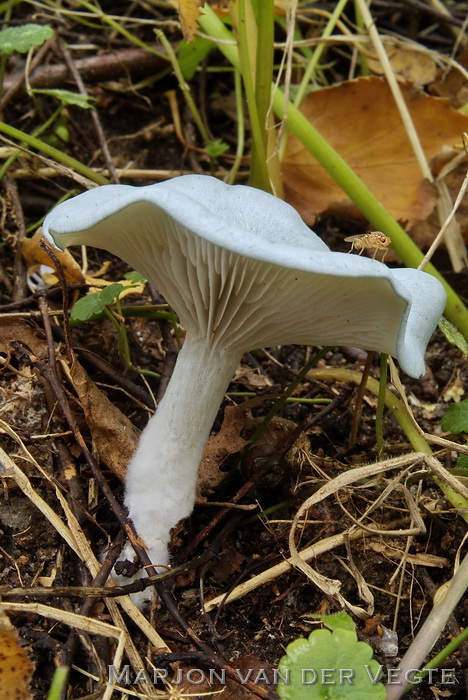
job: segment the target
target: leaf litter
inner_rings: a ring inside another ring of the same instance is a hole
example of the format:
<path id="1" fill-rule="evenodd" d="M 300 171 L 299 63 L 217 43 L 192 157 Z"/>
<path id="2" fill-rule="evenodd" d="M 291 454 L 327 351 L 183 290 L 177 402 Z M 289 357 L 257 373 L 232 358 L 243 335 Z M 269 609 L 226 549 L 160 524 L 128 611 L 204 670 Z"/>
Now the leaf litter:
<path id="1" fill-rule="evenodd" d="M 301 503 L 317 485 L 317 470 L 302 473 L 303 481 L 299 497 L 292 494 L 290 484 L 256 490 L 248 500 L 251 505 L 260 503 L 263 517 L 248 525 L 241 524 L 235 537 L 225 530 L 227 542 L 224 558 L 231 564 L 224 569 L 225 578 L 216 576 L 216 559 L 205 575 L 203 592 L 208 598 L 205 608 L 222 606 L 214 626 L 205 627 L 196 598 L 196 579 L 187 577 L 185 588 L 178 581 L 179 607 L 208 639 L 210 635 L 226 655 L 233 654 L 239 667 L 265 669 L 267 655 L 276 663 L 280 648 L 307 624 L 300 621 L 300 613 L 323 604 L 324 598 L 293 571 L 286 544 L 292 517 Z M 64 539 L 94 576 L 101 566 L 88 544 L 102 550 L 108 540 L 79 524 L 60 489 L 50 478 L 50 457 L 42 464 L 40 446 L 44 444 L 44 436 L 36 439 L 37 429 L 25 424 L 23 411 L 28 392 L 34 385 L 47 412 L 52 411 L 43 400 L 46 392 L 38 382 L 37 369 L 31 366 L 27 355 L 28 347 L 41 361 L 47 357 L 48 349 L 36 318 L 31 313 L 28 320 L 4 318 L 0 332 L 3 370 L 2 390 L 9 385 L 11 375 L 24 376 L 24 386 L 10 384 L 8 388 L 18 395 L 18 403 L 12 402 L 13 411 L 2 435 L 11 454 L 3 460 L 16 475 L 17 482 L 51 525 Z M 343 487 L 335 503 L 335 482 L 324 497 L 314 504 L 307 518 L 297 524 L 300 540 L 308 545 L 298 550 L 302 559 L 314 562 L 325 577 L 336 578 L 340 557 L 352 541 L 354 557 L 369 581 L 386 586 L 393 568 L 389 563 L 388 549 L 393 547 L 391 536 L 373 538 L 368 529 L 356 530 L 343 516 L 339 501 L 356 517 L 375 495 L 373 482 L 368 489 Z M 55 629 L 49 626 L 51 638 L 62 641 L 67 628 L 78 628 L 91 635 L 109 636 L 113 663 L 118 664 L 124 647 L 134 667 L 143 666 L 144 643 L 169 651 L 165 642 L 125 596 L 120 603 L 136 624 L 128 634 L 124 619 L 112 604 L 107 607 L 97 603 L 91 619 L 82 615 L 73 617 L 60 607 L 6 603 L 26 632 L 34 615 L 42 615 L 62 625 Z M 134 403 L 120 401 L 113 415 L 98 384 L 101 378 L 90 368 L 76 367 L 76 386 L 67 383 L 75 367 L 69 366 L 62 377 L 72 398 L 73 408 L 89 443 L 107 467 L 112 460 L 105 461 L 107 449 L 121 465 L 125 462 L 124 450 L 131 449 L 132 437 L 126 448 L 104 437 L 101 444 L 99 435 L 118 428 L 124 418 L 134 417 L 137 410 Z M 307 433 L 307 441 L 313 438 L 313 458 L 325 481 L 332 482 L 353 462 L 346 457 L 333 458 L 345 444 L 339 425 L 346 426 L 351 411 L 345 387 L 338 381 L 331 390 L 323 383 L 320 388 L 329 396 L 343 399 L 331 420 L 324 415 Z M 410 575 L 415 575 L 412 567 L 431 565 L 430 553 L 423 557 L 426 547 L 435 557 L 443 534 L 444 553 L 451 557 L 458 533 L 446 504 L 437 492 L 427 490 L 424 506 L 435 516 L 431 538 L 414 541 L 407 567 Z M 225 499 L 233 494 L 220 469 L 230 468 L 248 441 L 245 430 L 251 421 L 240 405 L 231 408 L 239 410 L 239 420 L 230 420 L 227 406 L 218 444 L 213 443 L 214 470 Z M 274 350 L 274 359 L 282 363 L 277 367 L 263 355 L 261 364 L 271 380 L 267 381 L 252 372 L 237 377 L 234 387 L 271 393 L 271 386 L 283 385 L 289 374 L 288 366 L 297 363 L 297 348 Z M 446 384 L 453 369 L 458 366 L 466 380 L 466 369 L 460 363 L 460 358 L 438 338 L 431 348 L 428 360 L 437 378 L 431 397 L 434 405 L 443 406 L 437 387 Z M 404 216 L 421 217 L 435 199 L 431 190 L 420 186 L 420 174 L 414 196 L 418 204 L 398 202 Z M 358 461 L 373 459 L 372 444 L 373 409 L 370 404 L 361 425 Z M 84 503 L 98 518 L 101 528 L 108 528 L 108 520 L 98 517 L 104 506 L 98 501 L 93 478 L 83 468 L 80 478 L 86 492 Z M 171 649 L 181 646 L 181 634 L 161 608 L 155 625 L 170 641 Z M 37 573 L 22 560 L 21 539 L 15 535 L 16 548 L 12 548 L 16 565 L 27 584 L 34 580 Z M 48 434 L 47 424 L 44 431 L 50 454 L 56 458 L 55 443 L 65 437 L 78 464 L 78 453 L 66 430 Z M 81 339 L 108 351 L 114 342 L 96 330 L 80 329 Z M 201 504 L 186 527 L 191 535 L 206 526 L 210 511 Z M 87 687 L 104 689 L 106 698 L 112 691 L 101 674 L 90 674 L 89 668 L 74 671 L 95 684 Z M 71 581 L 70 553 L 64 547 L 57 569 L 63 580 Z M 287 414 L 294 426 L 302 427 L 308 415 L 303 406 L 289 407 Z M 236 580 L 239 576 L 247 582 L 242 597 L 226 606 L 226 591 L 236 590 Z M 375 592 L 376 604 L 383 611 L 397 593 L 390 583 L 388 595 Z M 340 350 L 327 356 L 327 363 L 339 366 L 354 360 Z M 83 280 L 80 266 L 69 261 L 64 266 L 69 266 L 68 281 L 81 284 Z M 402 436 L 388 420 L 387 426 L 389 443 L 398 452 Z M 355 601 L 357 589 L 351 577 L 343 575 L 343 594 Z M 406 507 L 396 491 L 389 497 L 387 505 L 393 515 Z M 412 610 L 419 613 L 425 605 L 424 597 L 415 593 L 411 599 Z M 99 657 L 100 650 L 82 638 L 84 648 L 90 656 Z M 235 700 L 246 695 L 234 685 L 225 692 Z M 137 689 L 153 698 L 156 690 L 144 682 Z M 389 526 L 384 511 L 371 526 Z M 46 573 L 52 572 L 51 561 L 46 559 L 38 565 Z M 267 512 L 271 506 L 277 507 L 281 499 L 289 504 L 273 514 Z M 108 630 L 100 626 L 99 616 L 113 619 Z M 457 449 L 455 443 L 439 438 L 445 450 Z M 431 423 L 422 421 L 427 430 L 438 429 L 433 416 Z M 392 161 L 386 164 L 396 176 L 401 172 Z M 403 585 L 403 605 L 409 605 L 409 593 Z M 255 575 L 251 568 L 257 560 L 263 571 Z M 28 451 L 23 451 L 18 433 L 27 441 Z M 57 359 L 63 369 L 63 359 L 57 342 Z M 8 477 L 8 487 L 13 496 L 17 490 Z M 34 460 L 47 470 L 36 473 Z M 439 527 L 447 517 L 449 533 Z M 273 551 L 277 564 L 267 567 Z M 403 551 L 406 540 L 399 539 L 399 548 Z M 187 693 L 194 688 L 184 686 L 180 691 Z M 42 657 L 38 645 L 34 653 Z M 117 492 L 119 487 L 116 479 L 113 484 Z M 53 509 L 45 508 L 53 500 Z M 9 580 L 14 581 L 14 573 L 10 573 Z"/>

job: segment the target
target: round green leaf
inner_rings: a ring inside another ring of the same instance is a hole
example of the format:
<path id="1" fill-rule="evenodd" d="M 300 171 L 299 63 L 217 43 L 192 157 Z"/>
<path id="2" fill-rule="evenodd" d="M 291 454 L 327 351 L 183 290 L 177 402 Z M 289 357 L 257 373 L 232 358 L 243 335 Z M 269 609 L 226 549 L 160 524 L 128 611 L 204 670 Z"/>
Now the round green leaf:
<path id="1" fill-rule="evenodd" d="M 463 432 L 468 432 L 468 398 L 458 403 L 454 403 L 449 406 L 441 421 L 441 427 L 443 431 L 449 431 L 455 434 Z"/>
<path id="2" fill-rule="evenodd" d="M 15 51 L 22 53 L 26 53 L 30 48 L 41 45 L 47 40 L 53 36 L 53 31 L 48 25 L 27 24 L 16 27 L 10 27 L 4 30 L 0 31 L 0 52 L 9 54 Z"/>
<path id="3" fill-rule="evenodd" d="M 373 650 L 368 644 L 358 641 L 355 632 L 348 629 L 336 629 L 332 632 L 326 628 L 313 631 L 308 639 L 298 639 L 288 645 L 285 656 L 281 659 L 278 668 L 279 675 L 278 694 L 284 700 L 356 700 L 384 700 L 386 696 L 385 686 L 378 681 L 380 673 L 380 665 L 372 658 Z"/>

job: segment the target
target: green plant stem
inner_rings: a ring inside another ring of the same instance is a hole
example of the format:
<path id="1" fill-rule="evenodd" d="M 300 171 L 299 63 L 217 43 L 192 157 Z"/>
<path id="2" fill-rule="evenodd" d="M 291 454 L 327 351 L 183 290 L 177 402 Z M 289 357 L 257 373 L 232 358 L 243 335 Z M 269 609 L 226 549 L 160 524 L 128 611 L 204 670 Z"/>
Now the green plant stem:
<path id="1" fill-rule="evenodd" d="M 298 397 L 289 397 L 285 400 L 287 404 L 296 403 L 307 405 L 328 405 L 333 400 L 324 398 L 312 398 L 310 399 Z M 247 391 L 243 392 L 226 392 L 226 396 L 235 398 L 240 397 L 251 398 L 255 398 L 259 395 L 255 392 L 250 392 Z"/>
<path id="2" fill-rule="evenodd" d="M 262 140 L 265 153 L 268 153 L 267 145 L 268 137 L 267 129 L 268 113 L 271 101 L 271 86 L 273 78 L 273 56 L 274 34 L 274 0 L 256 0 L 254 7 L 256 9 L 257 33 L 257 45 L 255 71 L 255 95 L 256 105 L 259 121 L 262 128 Z"/>
<path id="3" fill-rule="evenodd" d="M 128 342 L 128 338 L 124 324 L 118 320 L 112 311 L 106 307 L 104 310 L 105 315 L 113 325 L 116 331 L 117 336 L 118 352 L 119 357 L 125 369 L 135 372 L 135 373 L 156 378 L 160 378 L 159 374 L 150 370 L 139 368 L 134 365 L 131 360 L 130 350 Z M 117 303 L 117 311 L 119 305 Z"/>
<path id="4" fill-rule="evenodd" d="M 46 700 L 61 700 L 66 687 L 68 676 L 69 676 L 70 668 L 66 666 L 60 666 L 55 669 L 51 684 L 48 692 Z"/>
<path id="5" fill-rule="evenodd" d="M 288 104 L 286 116 L 284 113 L 284 95 L 282 91 L 273 87 L 273 105 L 275 113 L 281 118 L 286 117 L 287 126 L 345 192 L 377 230 L 382 230 L 391 238 L 393 247 L 406 266 L 417 268 L 424 256 L 417 246 L 343 159 L 319 133 L 299 110 L 292 104 Z M 204 31 L 211 36 L 230 43 L 219 44 L 219 48 L 234 67 L 239 67 L 239 58 L 236 48 L 232 43 L 234 37 L 206 4 L 200 19 L 200 23 Z M 447 293 L 446 317 L 468 337 L 468 310 L 461 299 L 431 263 L 424 270 L 440 280 Z"/>
<path id="6" fill-rule="evenodd" d="M 376 447 L 378 460 L 382 460 L 384 452 L 383 423 L 383 417 L 385 405 L 385 400 L 387 388 L 387 363 L 388 357 L 386 353 L 382 353 L 380 359 L 380 373 L 379 388 L 378 401 L 376 413 L 375 432 L 376 430 Z"/>
<path id="7" fill-rule="evenodd" d="M 50 125 L 59 117 L 64 106 L 60 105 L 47 120 L 34 131 L 32 135 L 35 139 L 47 130 Z M 19 149 L 11 155 L 4 163 L 0 170 L 0 180 L 2 180 L 11 165 L 12 165 L 22 152 L 21 149 Z"/>
<path id="8" fill-rule="evenodd" d="M 166 51 L 179 85 L 181 91 L 201 136 L 205 147 L 211 143 L 209 135 L 194 101 L 191 94 L 190 89 L 183 75 L 175 53 L 174 52 L 171 45 L 162 30 L 156 29 L 155 32 L 157 38 L 163 46 Z"/>
<path id="9" fill-rule="evenodd" d="M 436 655 L 428 662 L 424 663 L 424 667 L 417 675 L 422 679 L 428 676 L 428 672 L 426 670 L 434 669 L 440 667 L 447 657 L 448 657 L 455 653 L 459 648 L 468 638 L 468 627 L 467 627 L 452 640 Z M 405 692 L 409 692 L 412 687 L 408 687 Z M 467 581 L 467 587 L 468 585 L 468 579 Z"/>
<path id="10" fill-rule="evenodd" d="M 78 0 L 79 4 L 100 19 L 106 24 L 128 40 L 132 44 L 146 50 L 150 53 L 162 59 L 167 61 L 168 57 L 163 53 L 158 51 L 127 30 L 117 21 L 95 6 L 85 0 Z"/>
<path id="11" fill-rule="evenodd" d="M 298 373 L 292 382 L 288 386 L 281 396 L 275 401 L 272 407 L 265 417 L 260 425 L 255 431 L 251 438 L 250 444 L 253 445 L 261 436 L 265 431 L 271 421 L 278 413 L 285 404 L 297 386 L 315 366 L 319 360 L 323 358 L 331 348 L 327 347 L 324 347 L 314 355 L 311 358 Z"/>
<path id="12" fill-rule="evenodd" d="M 122 306 L 120 311 L 117 312 L 125 318 L 141 317 L 172 322 L 174 318 L 174 313 L 169 311 L 161 311 L 158 305 L 129 305 L 125 306 Z M 80 319 L 70 319 L 70 326 L 76 326 L 91 321 L 98 321 L 108 317 L 106 313 L 102 312 L 94 314 L 91 319 L 82 320 Z M 109 306 L 111 311 L 115 307 Z M 176 316 L 176 322 L 178 322 L 178 318 Z"/>
<path id="13" fill-rule="evenodd" d="M 359 3 L 354 0 L 356 23 L 356 25 L 360 33 L 364 35 L 366 32 L 362 14 L 359 7 Z M 360 52 L 359 53 L 359 59 L 361 71 L 361 76 L 369 76 L 368 60 L 367 56 Z M 363 35 L 363 42 L 365 42 L 365 39 Z"/>
<path id="14" fill-rule="evenodd" d="M 415 451 L 430 455 L 432 451 L 428 443 L 416 428 L 402 401 L 386 388 L 385 393 L 385 405 L 392 413 L 404 431 Z M 360 385 L 363 375 L 358 371 L 341 368 L 325 368 L 323 369 L 311 369 L 306 375 L 311 380 L 351 382 Z M 460 515 L 468 522 L 468 503 L 464 498 L 431 472 L 431 477 L 441 490 L 454 508 L 460 511 Z M 367 381 L 367 389 L 376 396 L 379 396 L 380 386 L 378 381 L 369 377 Z"/>
<path id="15" fill-rule="evenodd" d="M 109 180 L 102 175 L 94 171 L 70 156 L 34 137 L 3 122 L 0 122 L 0 132 L 25 144 L 30 147 L 35 149 L 47 156 L 64 165 L 84 176 L 98 185 L 109 184 Z"/>
<path id="16" fill-rule="evenodd" d="M 239 69 L 234 69 L 234 76 L 236 109 L 237 136 L 236 143 L 236 154 L 235 159 L 227 180 L 227 184 L 235 184 L 236 177 L 241 164 L 244 153 L 245 141 L 244 111 L 243 106 L 243 100 L 242 81 Z"/>
<path id="17" fill-rule="evenodd" d="M 293 103 L 296 107 L 300 106 L 319 62 L 326 47 L 326 42 L 318 44 L 314 51 L 305 71 L 300 84 Z M 340 0 L 336 4 L 334 10 L 320 36 L 324 39 L 331 35 L 335 27 L 338 20 L 343 12 L 348 0 Z"/>
<path id="18" fill-rule="evenodd" d="M 271 193 L 271 188 L 267 165 L 265 142 L 265 122 L 261 123 L 257 108 L 256 91 L 250 57 L 249 48 L 250 34 L 253 30 L 247 21 L 246 3 L 250 0 L 238 0 L 238 38 L 239 52 L 237 56 L 237 66 L 242 74 L 249 115 L 253 141 L 250 172 L 250 185 Z"/>

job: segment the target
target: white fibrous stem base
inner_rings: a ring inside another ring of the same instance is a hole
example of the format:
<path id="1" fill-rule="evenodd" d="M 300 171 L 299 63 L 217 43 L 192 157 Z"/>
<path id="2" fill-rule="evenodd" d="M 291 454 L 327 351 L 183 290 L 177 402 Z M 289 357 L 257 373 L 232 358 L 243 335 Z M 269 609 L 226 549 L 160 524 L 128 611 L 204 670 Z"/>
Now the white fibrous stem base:
<path id="1" fill-rule="evenodd" d="M 162 400 L 141 435 L 137 449 L 127 468 L 125 502 L 138 536 L 145 542 L 149 558 L 157 568 L 166 566 L 169 562 L 168 547 L 171 529 L 181 520 L 190 515 L 194 506 L 198 469 L 206 442 L 227 388 L 240 360 L 238 352 L 219 352 L 210 348 L 206 340 L 187 338 L 179 354 L 172 376 Z M 119 560 L 133 559 L 135 555 L 132 546 L 127 543 Z M 120 575 L 119 583 L 129 583 L 132 579 Z M 146 596 L 137 594 L 135 602 L 141 603 Z"/>

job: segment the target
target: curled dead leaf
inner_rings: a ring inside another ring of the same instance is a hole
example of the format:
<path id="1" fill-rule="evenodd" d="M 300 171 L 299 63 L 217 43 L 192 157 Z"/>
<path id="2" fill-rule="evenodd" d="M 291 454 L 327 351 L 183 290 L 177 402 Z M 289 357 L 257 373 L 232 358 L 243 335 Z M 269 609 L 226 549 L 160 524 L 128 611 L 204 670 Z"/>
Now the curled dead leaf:
<path id="1" fill-rule="evenodd" d="M 400 38 L 386 37 L 384 47 L 391 65 L 393 71 L 398 80 L 403 81 L 409 81 L 417 85 L 426 85 L 435 80 L 437 73 L 437 65 L 435 60 L 431 53 L 426 49 L 402 42 Z M 384 70 L 379 59 L 375 55 L 375 58 L 368 58 L 368 66 L 371 71 L 378 75 L 384 75 Z M 370 44 L 366 48 L 372 52 L 374 47 Z"/>
<path id="2" fill-rule="evenodd" d="M 297 425 L 292 421 L 276 416 L 252 448 L 243 456 L 241 470 L 245 478 L 255 480 L 263 468 L 266 472 L 261 478 L 265 485 L 277 484 L 285 475 L 285 469 L 289 471 L 290 479 L 296 479 L 305 464 L 311 462 L 310 444 L 306 435 L 301 432 L 295 439 L 292 445 L 288 443 L 297 429 Z M 204 502 L 209 494 L 219 485 L 226 475 L 220 468 L 230 455 L 241 452 L 250 441 L 255 431 L 264 419 L 251 417 L 251 409 L 271 397 L 260 397 L 236 406 L 226 406 L 222 425 L 219 434 L 209 437 L 200 466 L 197 493 L 197 502 Z M 288 452 L 282 460 L 285 447 Z"/>
<path id="3" fill-rule="evenodd" d="M 424 179 L 387 84 L 379 78 L 371 77 L 344 82 L 336 86 L 319 90 L 308 95 L 300 109 L 319 132 L 324 136 L 394 217 L 411 227 L 418 221 L 426 219 L 435 205 L 435 191 Z M 294 136 L 290 136 L 282 168 L 287 200 L 297 208 L 307 223 L 313 224 L 319 214 L 327 210 L 333 212 L 361 218 L 355 207 L 346 197 L 341 189 Z M 402 84 L 401 88 L 413 120 L 426 156 L 429 161 L 439 153 L 444 146 L 460 146 L 462 132 L 468 130 L 468 117 L 453 110 L 447 100 L 427 96 L 409 84 Z"/>
<path id="4" fill-rule="evenodd" d="M 194 35 L 198 28 L 198 18 L 200 14 L 200 7 L 204 5 L 204 0 L 178 0 L 177 5 L 179 18 L 184 39 L 188 43 L 194 41 Z"/>
<path id="5" fill-rule="evenodd" d="M 124 480 L 127 465 L 135 449 L 140 434 L 128 418 L 114 405 L 89 377 L 81 365 L 76 361 L 70 372 L 74 387 L 77 393 L 84 412 L 85 418 L 93 439 L 94 444 L 101 460 L 119 479 Z"/>
<path id="6" fill-rule="evenodd" d="M 26 238 L 21 241 L 21 252 L 27 264 L 29 274 L 36 272 L 40 265 L 45 265 L 52 268 L 54 267 L 54 263 L 47 253 L 39 244 L 43 237 L 42 232 L 42 228 L 39 228 L 32 238 Z M 80 267 L 68 250 L 62 251 L 54 250 L 55 254 L 62 266 L 66 280 L 70 284 L 80 284 L 85 282 L 82 272 Z M 56 278 L 53 283 L 58 281 Z"/>

